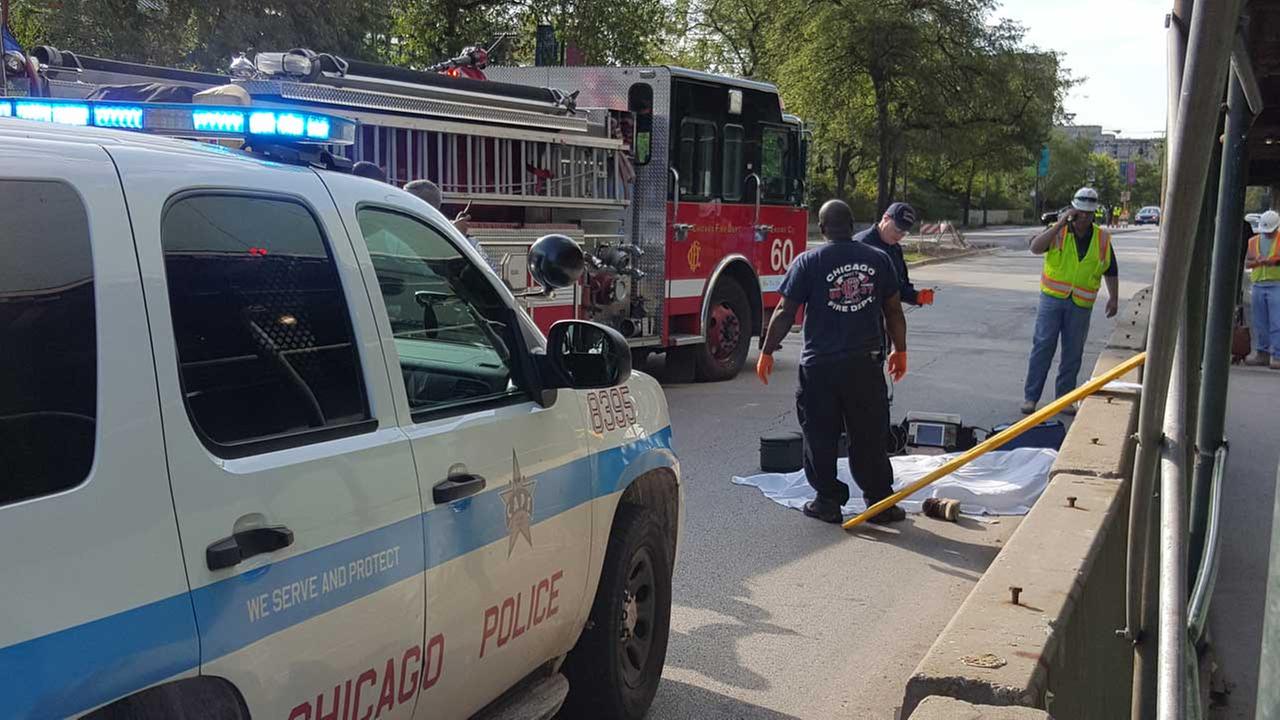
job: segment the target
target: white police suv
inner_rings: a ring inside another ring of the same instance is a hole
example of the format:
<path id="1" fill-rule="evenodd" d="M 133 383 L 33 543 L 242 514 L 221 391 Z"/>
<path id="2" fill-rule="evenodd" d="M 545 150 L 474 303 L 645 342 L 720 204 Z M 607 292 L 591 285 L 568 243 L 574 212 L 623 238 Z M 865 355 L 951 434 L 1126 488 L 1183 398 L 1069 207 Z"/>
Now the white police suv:
<path id="1" fill-rule="evenodd" d="M 602 326 L 566 320 L 543 338 L 503 285 L 440 212 L 388 185 L 312 166 L 336 163 L 326 150 L 355 136 L 347 120 L 284 110 L 1 99 L 0 122 L 0 658 L 0 717 L 368 719 L 489 717 L 641 718 L 654 695 L 664 661 L 682 494 L 664 397 L 652 379 L 632 373 L 625 340 Z M 530 254 L 535 279 L 547 286 L 569 283 L 581 269 L 582 253 L 566 239 L 550 237 Z M 275 159 L 147 132 L 214 140 L 234 138 Z"/>

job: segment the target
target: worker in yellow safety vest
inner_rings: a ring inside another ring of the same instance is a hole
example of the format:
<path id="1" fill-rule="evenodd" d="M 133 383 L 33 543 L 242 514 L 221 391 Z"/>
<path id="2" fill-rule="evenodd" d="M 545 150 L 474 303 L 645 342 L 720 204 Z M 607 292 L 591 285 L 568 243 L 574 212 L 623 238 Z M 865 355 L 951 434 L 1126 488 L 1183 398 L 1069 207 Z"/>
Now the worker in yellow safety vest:
<path id="1" fill-rule="evenodd" d="M 1062 348 L 1056 382 L 1056 396 L 1060 397 L 1075 389 L 1093 307 L 1104 277 L 1107 285 L 1108 298 L 1105 309 L 1106 318 L 1114 317 L 1118 308 L 1118 267 L 1109 232 L 1093 222 L 1094 213 L 1098 210 L 1098 196 L 1094 189 L 1084 186 L 1075 193 L 1069 210 L 1060 214 L 1058 222 L 1031 240 L 1029 249 L 1036 255 L 1045 255 L 1040 286 L 1041 292 L 1021 411 L 1026 415 L 1034 412 L 1041 396 L 1060 335 Z M 1072 406 L 1063 411 L 1072 415 L 1076 408 Z"/>
<path id="2" fill-rule="evenodd" d="M 1268 210 L 1261 215 L 1256 226 L 1257 233 L 1249 239 L 1245 264 L 1251 274 L 1252 336 L 1253 353 L 1245 359 L 1246 364 L 1280 369 L 1280 243 L 1276 234 L 1280 227 L 1280 214 L 1273 210 Z"/>

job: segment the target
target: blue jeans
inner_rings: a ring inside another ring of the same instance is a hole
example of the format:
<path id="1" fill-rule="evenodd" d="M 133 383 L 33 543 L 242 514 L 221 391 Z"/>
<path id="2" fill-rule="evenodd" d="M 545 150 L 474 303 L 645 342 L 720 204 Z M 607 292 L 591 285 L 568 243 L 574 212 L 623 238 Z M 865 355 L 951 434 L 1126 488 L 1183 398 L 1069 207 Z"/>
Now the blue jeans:
<path id="1" fill-rule="evenodd" d="M 1251 294 L 1252 316 L 1253 320 L 1251 329 L 1253 349 L 1258 352 L 1264 352 L 1275 356 L 1280 354 L 1280 282 L 1253 283 Z"/>
<path id="2" fill-rule="evenodd" d="M 1032 348 L 1024 390 L 1024 400 L 1037 403 L 1040 399 L 1054 355 L 1061 335 L 1062 352 L 1059 360 L 1056 388 L 1057 397 L 1063 396 L 1076 388 L 1085 342 L 1087 338 L 1092 309 L 1080 308 L 1070 298 L 1062 299 L 1052 297 L 1041 292 Z"/>

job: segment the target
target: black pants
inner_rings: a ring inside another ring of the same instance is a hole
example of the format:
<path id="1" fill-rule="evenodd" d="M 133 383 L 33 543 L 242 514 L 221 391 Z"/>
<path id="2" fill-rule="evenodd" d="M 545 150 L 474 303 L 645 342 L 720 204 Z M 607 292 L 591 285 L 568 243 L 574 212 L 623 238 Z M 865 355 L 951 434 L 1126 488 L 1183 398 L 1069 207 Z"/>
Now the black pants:
<path id="1" fill-rule="evenodd" d="M 826 364 L 800 367 L 800 388 L 797 394 L 797 413 L 804 436 L 804 469 L 808 481 L 821 499 L 844 504 L 850 496 L 849 486 L 837 479 L 837 456 L 839 439 L 842 429 L 848 432 L 850 470 L 869 506 L 892 494 L 893 473 L 887 450 L 889 415 L 887 392 L 879 356 L 865 355 Z"/>

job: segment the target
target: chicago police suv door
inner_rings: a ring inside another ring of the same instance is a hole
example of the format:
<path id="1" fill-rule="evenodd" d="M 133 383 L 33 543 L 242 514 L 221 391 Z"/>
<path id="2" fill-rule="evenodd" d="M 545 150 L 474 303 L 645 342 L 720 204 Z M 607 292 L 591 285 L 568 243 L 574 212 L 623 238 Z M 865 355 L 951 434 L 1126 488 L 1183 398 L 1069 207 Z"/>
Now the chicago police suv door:
<path id="1" fill-rule="evenodd" d="M 322 176 L 333 192 L 357 250 L 371 294 L 388 361 L 400 422 L 411 439 L 425 505 L 427 650 L 443 667 L 420 705 L 419 717 L 458 718 L 469 716 L 544 662 L 571 649 L 590 604 L 585 592 L 591 550 L 591 471 L 580 403 L 573 391 L 561 391 L 559 401 L 545 408 L 534 402 L 521 383 L 527 360 L 518 320 L 495 275 L 440 214 L 412 196 L 366 180 L 328 173 Z"/>
<path id="2" fill-rule="evenodd" d="M 133 320 L 150 323 L 172 490 L 199 633 L 202 674 L 226 677 L 242 691 L 253 717 L 308 720 L 337 717 L 407 717 L 413 714 L 429 651 L 423 648 L 422 510 L 409 443 L 397 423 L 370 303 L 334 203 L 315 174 L 209 150 L 110 147 L 121 172 L 143 276 L 147 315 Z"/>

